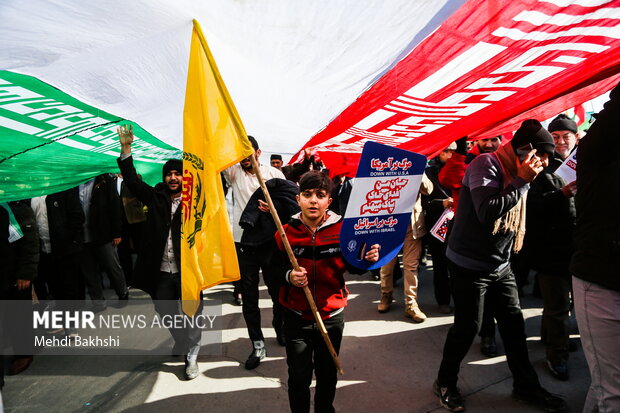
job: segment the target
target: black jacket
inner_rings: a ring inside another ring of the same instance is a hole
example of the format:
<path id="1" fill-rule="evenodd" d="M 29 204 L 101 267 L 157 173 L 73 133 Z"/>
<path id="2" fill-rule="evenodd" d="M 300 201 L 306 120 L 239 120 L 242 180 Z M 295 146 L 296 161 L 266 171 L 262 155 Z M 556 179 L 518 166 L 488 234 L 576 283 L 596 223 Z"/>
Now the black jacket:
<path id="1" fill-rule="evenodd" d="M 451 197 L 451 191 L 440 184 L 439 179 L 439 173 L 445 164 L 440 163 L 437 157 L 430 161 L 428 166 L 425 171 L 426 175 L 433 184 L 433 191 L 428 195 L 422 195 L 422 204 L 425 211 L 425 224 L 428 231 L 433 227 L 444 211 L 443 200 Z"/>
<path id="2" fill-rule="evenodd" d="M 46 196 L 46 201 L 47 213 L 51 247 L 51 253 L 58 257 L 62 257 L 82 252 L 83 247 L 84 229 L 83 227 L 85 219 L 82 207 L 80 203 L 78 188 L 76 187 L 71 189 Z"/>
<path id="3" fill-rule="evenodd" d="M 8 257 L 10 245 L 8 241 L 9 231 L 8 232 L 9 224 L 9 218 L 8 211 L 4 207 L 0 207 L 0 257 Z M 0 299 L 4 299 L 5 294 L 11 283 L 8 269 L 6 265 L 0 265 Z"/>
<path id="4" fill-rule="evenodd" d="M 277 230 L 275 223 L 270 213 L 261 212 L 258 208 L 258 200 L 265 200 L 262 189 L 258 188 L 250 198 L 240 218 L 239 225 L 244 229 L 241 241 L 241 245 L 260 245 L 273 241 L 274 234 Z M 265 182 L 281 222 L 284 223 L 288 222 L 292 216 L 300 211 L 299 205 L 296 200 L 296 196 L 299 192 L 298 186 L 293 182 L 279 178 L 273 178 Z"/>
<path id="5" fill-rule="evenodd" d="M 96 177 L 93 187 L 90 208 L 90 221 L 92 238 L 92 242 L 96 244 L 103 244 L 111 242 L 115 238 L 120 238 L 122 233 L 122 218 L 121 201 L 116 188 L 116 184 L 113 176 L 109 174 L 104 174 Z"/>
<path id="6" fill-rule="evenodd" d="M 5 265 L 7 265 L 11 283 L 17 280 L 28 280 L 33 281 L 37 276 L 37 270 L 39 259 L 39 236 L 35 219 L 34 213 L 28 201 L 16 201 L 9 204 L 14 216 L 22 231 L 23 237 L 9 245 L 9 249 L 6 258 Z"/>
<path id="7" fill-rule="evenodd" d="M 172 201 L 164 183 L 160 183 L 152 187 L 139 179 L 133 164 L 133 157 L 122 160 L 118 159 L 118 164 L 126 184 L 134 195 L 148 207 L 147 219 L 138 249 L 138 257 L 134 274 L 135 287 L 142 289 L 154 297 L 159 280 L 161 263 L 170 229 L 172 229 L 173 248 L 177 267 L 181 271 L 180 235 L 181 231 L 181 206 L 179 206 L 171 220 Z"/>
<path id="8" fill-rule="evenodd" d="M 620 291 L 620 143 L 618 128 L 618 120 L 620 116 L 620 84 L 610 93 L 610 101 L 606 103 L 585 137 L 580 141 L 577 152 L 577 194 L 575 199 L 577 211 L 577 223 L 575 235 L 575 250 L 570 266 L 571 273 L 580 279 L 598 284 L 609 289 Z"/>
<path id="9" fill-rule="evenodd" d="M 549 160 L 549 164 L 536 178 L 531 184 L 527 195 L 526 218 L 526 230 L 523 253 L 527 262 L 532 269 L 547 274 L 560 275 L 569 277 L 570 273 L 568 268 L 573 250 L 573 240 L 576 217 L 574 198 L 566 198 L 560 189 L 567 183 L 554 173 L 564 161 L 559 155 L 555 154 Z"/>

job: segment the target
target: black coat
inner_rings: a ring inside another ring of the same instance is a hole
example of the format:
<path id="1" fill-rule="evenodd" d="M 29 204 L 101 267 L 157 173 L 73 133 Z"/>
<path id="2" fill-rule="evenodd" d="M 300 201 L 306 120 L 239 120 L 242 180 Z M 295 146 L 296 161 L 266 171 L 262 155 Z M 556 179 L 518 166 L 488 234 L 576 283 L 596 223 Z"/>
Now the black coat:
<path id="1" fill-rule="evenodd" d="M 433 184 L 433 191 L 428 195 L 422 195 L 422 204 L 425 211 L 425 221 L 426 229 L 429 230 L 433 227 L 445 210 L 443 204 L 443 200 L 451 197 L 451 191 L 440 184 L 439 179 L 439 173 L 445 164 L 441 164 L 438 160 L 438 158 L 433 158 L 424 172 Z"/>
<path id="2" fill-rule="evenodd" d="M 92 236 L 92 242 L 96 244 L 103 244 L 111 242 L 115 238 L 120 238 L 122 233 L 122 207 L 121 200 L 116 188 L 116 184 L 113 176 L 109 174 L 104 174 L 96 177 L 93 187 L 90 205 L 90 228 Z"/>
<path id="3" fill-rule="evenodd" d="M 37 276 L 37 271 L 39 259 L 39 236 L 34 213 L 28 201 L 16 201 L 9 204 L 17 223 L 20 227 L 23 234 L 22 238 L 10 244 L 6 262 L 8 268 L 8 272 L 12 283 L 16 280 L 28 280 L 33 281 Z"/>
<path id="4" fill-rule="evenodd" d="M 620 291 L 620 143 L 618 128 L 618 120 L 620 116 L 620 84 L 618 84 L 610 94 L 610 101 L 606 103 L 585 137 L 580 140 L 577 152 L 577 194 L 575 199 L 577 211 L 577 224 L 575 232 L 575 250 L 570 266 L 571 274 L 583 280 L 595 283 L 612 290 Z"/>
<path id="5" fill-rule="evenodd" d="M 164 183 L 160 183 L 152 187 L 138 178 L 133 162 L 133 157 L 122 160 L 118 159 L 118 164 L 126 184 L 134 195 L 148 207 L 147 218 L 141 239 L 141 243 L 138 247 L 138 257 L 134 274 L 134 286 L 141 289 L 154 296 L 159 280 L 161 263 L 170 230 L 171 228 L 175 259 L 177 267 L 181 272 L 181 254 L 180 250 L 181 226 L 181 205 L 176 209 L 173 219 L 171 216 L 172 201 Z"/>
<path id="6" fill-rule="evenodd" d="M 0 206 L 0 257 L 8 257 L 10 245 L 8 241 L 9 231 L 8 232 L 9 224 L 9 218 L 8 211 L 4 208 Z M 6 292 L 11 284 L 9 273 L 9 271 L 6 265 L 0 265 L 0 299 L 4 299 Z"/>
<path id="7" fill-rule="evenodd" d="M 531 269 L 547 274 L 570 276 L 568 267 L 573 251 L 573 240 L 576 217 L 574 198 L 566 198 L 560 189 L 567 183 L 554 173 L 564 161 L 555 153 L 549 160 L 549 164 L 536 178 L 531 184 L 527 197 L 526 215 L 526 233 L 522 252 Z"/>
<path id="8" fill-rule="evenodd" d="M 47 213 L 51 247 L 51 253 L 58 257 L 62 257 L 82 252 L 83 247 L 84 231 L 84 227 L 85 216 L 79 198 L 78 187 L 46 196 Z"/>
<path id="9" fill-rule="evenodd" d="M 240 244 L 245 245 L 260 245 L 273 241 L 274 234 L 277 230 L 275 223 L 270 213 L 261 212 L 258 208 L 258 200 L 266 201 L 261 188 L 258 188 L 250 198 L 240 218 L 239 225 L 244 229 Z M 288 222 L 293 215 L 301 210 L 296 200 L 296 196 L 299 192 L 298 186 L 293 182 L 279 178 L 273 178 L 265 182 L 265 183 L 273 202 L 281 222 L 284 223 Z"/>

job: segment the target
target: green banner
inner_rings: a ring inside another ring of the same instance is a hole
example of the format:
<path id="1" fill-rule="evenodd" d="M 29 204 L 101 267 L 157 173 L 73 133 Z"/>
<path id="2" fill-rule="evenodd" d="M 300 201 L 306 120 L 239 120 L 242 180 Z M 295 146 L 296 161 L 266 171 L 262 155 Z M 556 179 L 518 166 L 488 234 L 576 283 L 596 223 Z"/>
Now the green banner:
<path id="1" fill-rule="evenodd" d="M 133 124 L 135 137 L 132 152 L 137 170 L 148 184 L 154 184 L 161 181 L 161 166 L 167 159 L 181 159 L 181 151 L 157 139 L 135 123 L 92 107 L 33 77 L 0 70 L 0 202 L 24 199 L 57 192 L 74 187 L 102 173 L 118 173 L 117 159 L 120 153 L 120 146 L 116 130 L 119 124 Z"/>

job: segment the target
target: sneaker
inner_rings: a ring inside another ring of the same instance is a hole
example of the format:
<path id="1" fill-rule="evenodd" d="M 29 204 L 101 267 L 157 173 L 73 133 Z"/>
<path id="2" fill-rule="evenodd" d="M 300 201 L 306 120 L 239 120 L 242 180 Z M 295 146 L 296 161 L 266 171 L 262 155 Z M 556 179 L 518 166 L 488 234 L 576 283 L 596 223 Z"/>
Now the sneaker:
<path id="1" fill-rule="evenodd" d="M 260 365 L 260 361 L 266 357 L 266 350 L 263 343 L 262 347 L 257 345 L 258 342 L 254 344 L 254 350 L 250 354 L 248 358 L 245 363 L 245 369 L 250 370 L 254 369 Z"/>
<path id="2" fill-rule="evenodd" d="M 420 309 L 417 303 L 413 303 L 405 309 L 405 316 L 412 319 L 415 322 L 419 323 L 425 321 L 427 317 Z"/>
<path id="3" fill-rule="evenodd" d="M 491 336 L 482 336 L 481 339 L 481 345 L 480 349 L 483 355 L 490 358 L 498 356 L 497 344 L 496 343 L 495 337 Z"/>
<path id="4" fill-rule="evenodd" d="M 552 362 L 549 360 L 547 360 L 547 365 L 549 370 L 554 377 L 559 380 L 566 381 L 569 379 L 568 368 L 566 361 Z"/>
<path id="5" fill-rule="evenodd" d="M 377 311 L 380 313 L 385 313 L 389 311 L 391 304 L 393 300 L 392 293 L 382 293 L 379 304 L 378 303 Z"/>
<path id="6" fill-rule="evenodd" d="M 439 397 L 440 401 L 440 405 L 452 412 L 461 412 L 465 411 L 465 407 L 464 402 L 457 387 L 440 387 L 436 380 L 433 385 L 434 394 Z"/>
<path id="7" fill-rule="evenodd" d="M 187 380 L 191 380 L 195 378 L 199 375 L 199 371 L 197 362 L 196 360 L 192 361 L 190 361 L 186 359 L 185 364 L 185 376 Z"/>
<path id="8" fill-rule="evenodd" d="M 544 411 L 554 413 L 567 411 L 567 403 L 560 397 L 550 393 L 541 387 L 533 391 L 531 390 L 525 390 L 513 389 L 512 396 L 516 400 L 536 406 L 543 409 Z"/>

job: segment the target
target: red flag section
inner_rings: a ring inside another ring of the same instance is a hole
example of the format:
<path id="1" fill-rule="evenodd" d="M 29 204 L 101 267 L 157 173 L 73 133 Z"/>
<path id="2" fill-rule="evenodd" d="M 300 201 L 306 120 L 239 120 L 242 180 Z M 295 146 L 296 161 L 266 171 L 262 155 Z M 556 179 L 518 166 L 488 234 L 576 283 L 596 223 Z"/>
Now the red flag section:
<path id="1" fill-rule="evenodd" d="M 505 2 L 470 0 L 327 126 L 306 143 L 304 148 L 316 146 L 325 164 L 334 174 L 354 171 L 364 143 L 369 140 L 414 151 L 428 156 L 433 155 L 461 136 L 488 137 L 515 130 L 524 118 L 546 119 L 604 93 L 611 89 L 620 79 L 620 0 L 524 0 Z M 303 148 L 291 161 L 298 162 L 303 155 Z"/>

